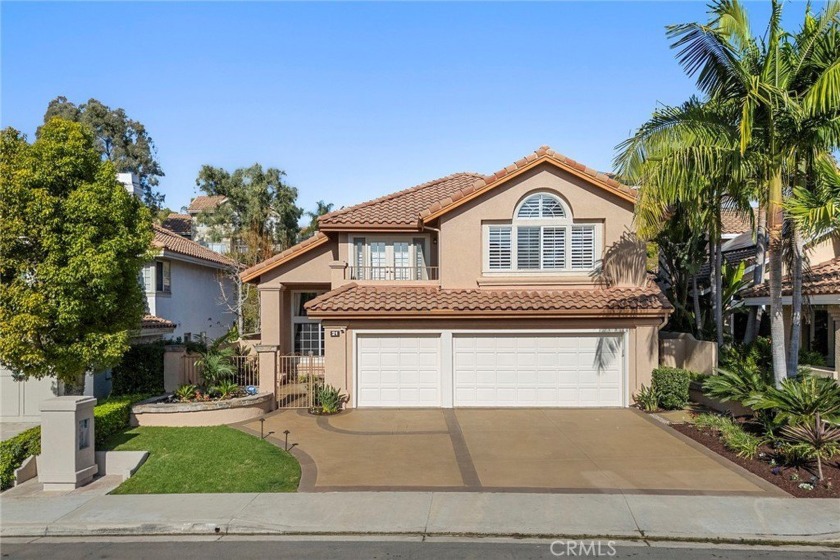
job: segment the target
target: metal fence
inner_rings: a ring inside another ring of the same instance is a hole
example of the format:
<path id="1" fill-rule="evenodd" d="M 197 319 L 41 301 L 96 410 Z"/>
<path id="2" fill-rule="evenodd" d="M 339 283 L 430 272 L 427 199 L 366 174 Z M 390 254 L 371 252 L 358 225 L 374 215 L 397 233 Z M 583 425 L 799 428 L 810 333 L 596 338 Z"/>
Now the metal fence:
<path id="1" fill-rule="evenodd" d="M 438 280 L 438 267 L 424 266 L 408 266 L 404 267 L 394 266 L 364 266 L 362 267 L 349 267 L 346 272 L 347 279 L 354 280 L 385 281 L 407 281 Z"/>
<path id="2" fill-rule="evenodd" d="M 259 386 L 259 360 L 257 356 L 244 355 L 246 356 L 232 356 L 229 359 L 235 370 L 232 381 L 241 387 L 245 387 L 250 385 Z M 202 372 L 203 368 L 200 362 L 201 356 L 188 354 L 183 357 L 183 370 L 186 383 L 196 385 L 204 385 Z"/>
<path id="3" fill-rule="evenodd" d="M 310 408 L 315 406 L 316 390 L 324 381 L 324 356 L 308 355 L 277 355 L 277 388 L 276 392 L 277 404 L 278 408 Z"/>

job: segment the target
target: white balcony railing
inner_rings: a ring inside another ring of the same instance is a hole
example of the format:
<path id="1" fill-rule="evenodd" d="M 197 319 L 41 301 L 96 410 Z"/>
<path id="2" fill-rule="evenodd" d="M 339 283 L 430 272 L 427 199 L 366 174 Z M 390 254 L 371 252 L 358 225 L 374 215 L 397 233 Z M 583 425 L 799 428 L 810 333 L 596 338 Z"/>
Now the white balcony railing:
<path id="1" fill-rule="evenodd" d="M 369 266 L 364 267 L 347 267 L 346 278 L 350 280 L 371 281 L 434 281 L 439 279 L 438 274 L 438 267 L 425 266 L 417 267 L 377 266 Z"/>

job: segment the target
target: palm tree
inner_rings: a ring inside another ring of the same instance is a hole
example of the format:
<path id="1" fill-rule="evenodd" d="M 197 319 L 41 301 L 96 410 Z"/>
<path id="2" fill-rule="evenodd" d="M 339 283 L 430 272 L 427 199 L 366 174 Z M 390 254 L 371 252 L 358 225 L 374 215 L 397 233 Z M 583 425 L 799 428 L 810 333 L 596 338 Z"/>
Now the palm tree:
<path id="1" fill-rule="evenodd" d="M 331 212 L 334 206 L 334 203 L 327 203 L 320 199 L 316 204 L 317 205 L 315 211 L 308 211 L 304 214 L 310 218 L 310 224 L 300 232 L 301 239 L 305 239 L 315 234 L 318 229 L 318 218 Z"/>
<path id="2" fill-rule="evenodd" d="M 652 125 L 650 137 L 642 135 L 641 142 L 658 141 L 657 148 L 624 155 L 627 166 L 646 165 L 645 155 L 674 152 L 673 161 L 657 172 L 656 189 L 684 188 L 686 184 L 669 187 L 663 180 L 690 181 L 721 189 L 714 181 L 725 180 L 741 196 L 752 183 L 756 186 L 755 198 L 765 206 L 768 223 L 771 336 L 777 344 L 773 344 L 773 368 L 777 383 L 795 371 L 789 371 L 784 345 L 777 341 L 785 341 L 781 293 L 782 271 L 783 189 L 786 174 L 792 178 L 797 154 L 805 140 L 794 125 L 805 120 L 827 123 L 828 135 L 813 137 L 807 145 L 811 153 L 838 148 L 837 121 L 840 110 L 840 40 L 838 36 L 840 4 L 831 1 L 817 16 L 807 12 L 802 31 L 793 36 L 781 30 L 781 1 L 773 0 L 771 16 L 764 37 L 756 38 L 752 34 L 746 12 L 738 0 L 717 0 L 710 5 L 708 24 L 690 23 L 667 27 L 679 62 L 689 76 L 697 78 L 697 85 L 705 98 L 693 121 L 685 116 L 670 123 L 668 134 L 662 135 Z M 668 135 L 674 136 L 677 145 L 673 150 L 661 144 Z M 673 168 L 681 163 L 690 166 L 685 172 Z M 716 129 L 724 135 L 720 138 L 710 136 Z M 719 122 L 715 116 L 723 116 L 726 123 Z"/>

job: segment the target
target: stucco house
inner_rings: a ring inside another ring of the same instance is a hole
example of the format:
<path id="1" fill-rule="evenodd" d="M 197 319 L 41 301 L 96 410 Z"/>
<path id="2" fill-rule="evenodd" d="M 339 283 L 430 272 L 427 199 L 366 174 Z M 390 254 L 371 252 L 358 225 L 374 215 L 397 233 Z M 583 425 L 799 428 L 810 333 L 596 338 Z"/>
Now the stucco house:
<path id="1" fill-rule="evenodd" d="M 631 232 L 636 191 L 546 147 L 492 174 L 458 173 L 321 216 L 317 235 L 241 273 L 243 280 L 258 285 L 261 304 L 261 351 L 323 356 L 325 381 L 348 393 L 350 407 L 466 407 L 470 406 L 627 407 L 641 384 L 649 385 L 651 372 L 658 362 L 657 334 L 672 309 L 659 288 L 647 278 L 644 247 Z"/>

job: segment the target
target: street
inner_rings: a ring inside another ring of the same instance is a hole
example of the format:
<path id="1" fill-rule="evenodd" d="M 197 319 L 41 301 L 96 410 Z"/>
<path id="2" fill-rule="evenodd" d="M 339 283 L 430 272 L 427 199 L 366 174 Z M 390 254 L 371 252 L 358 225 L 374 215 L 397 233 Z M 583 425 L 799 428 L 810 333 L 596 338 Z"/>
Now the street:
<path id="1" fill-rule="evenodd" d="M 837 558 L 837 551 L 821 547 L 754 547 L 746 546 L 691 544 L 594 541 L 526 541 L 477 539 L 473 540 L 440 539 L 421 541 L 419 537 L 384 540 L 333 538 L 298 540 L 294 538 L 226 537 L 213 540 L 183 538 L 176 541 L 166 541 L 153 538 L 91 539 L 83 542 L 77 539 L 5 539 L 0 545 L 3 559 L 34 559 L 49 558 L 53 560 L 102 559 L 140 560 L 149 558 L 186 560 L 211 558 L 260 559 L 322 559 L 331 558 L 376 559 L 523 559 L 602 557 L 623 559 L 686 560 L 746 560 L 757 559 L 768 560 L 785 559 L 804 560 Z"/>

